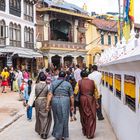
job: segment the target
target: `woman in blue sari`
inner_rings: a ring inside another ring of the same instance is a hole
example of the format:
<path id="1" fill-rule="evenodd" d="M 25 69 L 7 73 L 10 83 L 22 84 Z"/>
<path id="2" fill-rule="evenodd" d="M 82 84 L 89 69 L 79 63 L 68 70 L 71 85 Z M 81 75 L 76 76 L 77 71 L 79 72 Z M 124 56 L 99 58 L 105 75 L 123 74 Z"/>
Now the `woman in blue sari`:
<path id="1" fill-rule="evenodd" d="M 50 106 L 50 101 L 51 103 L 53 113 L 54 121 L 54 125 L 52 135 L 58 140 L 64 140 L 64 139 L 69 137 L 69 132 L 68 128 L 69 116 L 70 109 L 73 110 L 74 106 L 73 90 L 71 84 L 65 80 L 66 73 L 64 71 L 60 71 L 59 76 L 59 78 L 53 82 L 52 83 L 50 89 L 50 91 L 48 95 L 47 104 L 47 110 L 49 110 Z"/>

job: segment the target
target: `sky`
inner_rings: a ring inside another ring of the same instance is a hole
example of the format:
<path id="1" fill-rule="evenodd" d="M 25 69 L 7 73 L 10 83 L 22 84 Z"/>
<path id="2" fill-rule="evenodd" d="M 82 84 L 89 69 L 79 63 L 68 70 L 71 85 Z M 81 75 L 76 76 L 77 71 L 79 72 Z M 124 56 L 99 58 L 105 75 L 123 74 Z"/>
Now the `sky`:
<path id="1" fill-rule="evenodd" d="M 70 3 L 72 3 L 79 6 L 79 7 L 83 7 L 83 4 L 86 3 L 88 11 L 88 12 L 95 11 L 97 13 L 102 14 L 108 12 L 118 12 L 118 0 L 64 0 Z M 135 21 L 136 23 L 140 23 L 140 13 L 139 8 L 140 4 L 140 0 L 134 0 L 135 3 L 134 4 L 135 6 L 134 7 L 135 17 L 134 15 Z M 123 0 L 121 0 L 121 5 L 123 5 L 122 2 L 123 4 Z"/>

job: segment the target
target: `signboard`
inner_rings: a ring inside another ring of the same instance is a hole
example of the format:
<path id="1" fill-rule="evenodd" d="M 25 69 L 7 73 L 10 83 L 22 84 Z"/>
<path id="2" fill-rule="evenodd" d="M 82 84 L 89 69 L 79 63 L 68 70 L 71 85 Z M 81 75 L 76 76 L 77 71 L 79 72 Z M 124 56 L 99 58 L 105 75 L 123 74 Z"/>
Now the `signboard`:
<path id="1" fill-rule="evenodd" d="M 10 66 L 8 67 L 12 66 L 12 56 L 7 56 L 7 66 Z"/>

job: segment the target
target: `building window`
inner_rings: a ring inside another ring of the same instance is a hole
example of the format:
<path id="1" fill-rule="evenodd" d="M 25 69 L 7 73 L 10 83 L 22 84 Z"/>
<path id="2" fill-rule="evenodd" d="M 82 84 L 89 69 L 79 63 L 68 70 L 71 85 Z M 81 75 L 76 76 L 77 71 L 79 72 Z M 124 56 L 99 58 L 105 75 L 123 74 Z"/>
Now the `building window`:
<path id="1" fill-rule="evenodd" d="M 10 23 L 9 27 L 10 37 L 10 45 L 14 46 L 15 47 L 21 47 L 21 26 L 16 24 Z"/>
<path id="2" fill-rule="evenodd" d="M 117 44 L 118 40 L 118 39 L 117 35 L 113 36 L 115 37 L 115 46 Z"/>
<path id="3" fill-rule="evenodd" d="M 24 19 L 28 21 L 32 21 L 33 23 L 33 15 L 34 15 L 33 11 L 34 11 L 33 7 L 33 3 L 31 3 L 27 1 L 25 1 L 24 4 Z"/>
<path id="4" fill-rule="evenodd" d="M 25 27 L 24 32 L 24 46 L 27 48 L 32 48 L 33 50 L 34 46 L 34 30 L 30 28 Z"/>
<path id="5" fill-rule="evenodd" d="M 120 100 L 121 98 L 121 75 L 119 74 L 115 74 L 115 85 L 114 83 L 116 98 L 117 96 Z"/>
<path id="6" fill-rule="evenodd" d="M 104 45 L 104 35 L 105 34 L 101 33 L 101 44 Z"/>
<path id="7" fill-rule="evenodd" d="M 6 43 L 6 25 L 4 20 L 1 20 L 0 23 L 0 45 L 5 45 Z"/>
<path id="8" fill-rule="evenodd" d="M 12 14 L 19 17 L 21 16 L 21 0 L 10 0 L 9 6 L 10 12 L 10 14 Z"/>
<path id="9" fill-rule="evenodd" d="M 135 105 L 136 97 L 136 80 L 134 76 L 126 75 L 124 77 L 124 87 L 125 99 L 126 103 L 128 106 L 129 108 L 130 106 L 130 110 L 131 108 L 134 112 L 136 108 L 135 106 L 136 104 Z"/>
<path id="10" fill-rule="evenodd" d="M 0 9 L 1 11 L 5 11 L 5 0 L 0 0 Z"/>
<path id="11" fill-rule="evenodd" d="M 108 34 L 108 45 L 111 45 L 111 36 L 112 35 Z"/>

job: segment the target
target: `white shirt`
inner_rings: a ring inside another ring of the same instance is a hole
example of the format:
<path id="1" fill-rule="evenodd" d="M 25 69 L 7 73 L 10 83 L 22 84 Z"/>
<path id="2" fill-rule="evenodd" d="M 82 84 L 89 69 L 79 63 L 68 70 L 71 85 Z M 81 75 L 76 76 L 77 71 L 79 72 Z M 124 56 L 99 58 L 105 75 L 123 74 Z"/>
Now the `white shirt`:
<path id="1" fill-rule="evenodd" d="M 77 68 L 74 72 L 74 77 L 76 81 L 77 82 L 82 79 L 80 73 L 81 73 L 81 69 Z"/>
<path id="2" fill-rule="evenodd" d="M 36 98 L 35 93 L 35 89 L 36 85 L 34 85 L 31 92 L 28 102 L 28 105 L 31 106 L 32 106 L 35 99 Z"/>
<path id="3" fill-rule="evenodd" d="M 89 79 L 94 81 L 97 87 L 99 94 L 100 96 L 101 94 L 101 83 L 102 77 L 102 73 L 101 73 L 97 71 L 93 71 L 92 73 L 88 75 L 88 77 Z"/>

